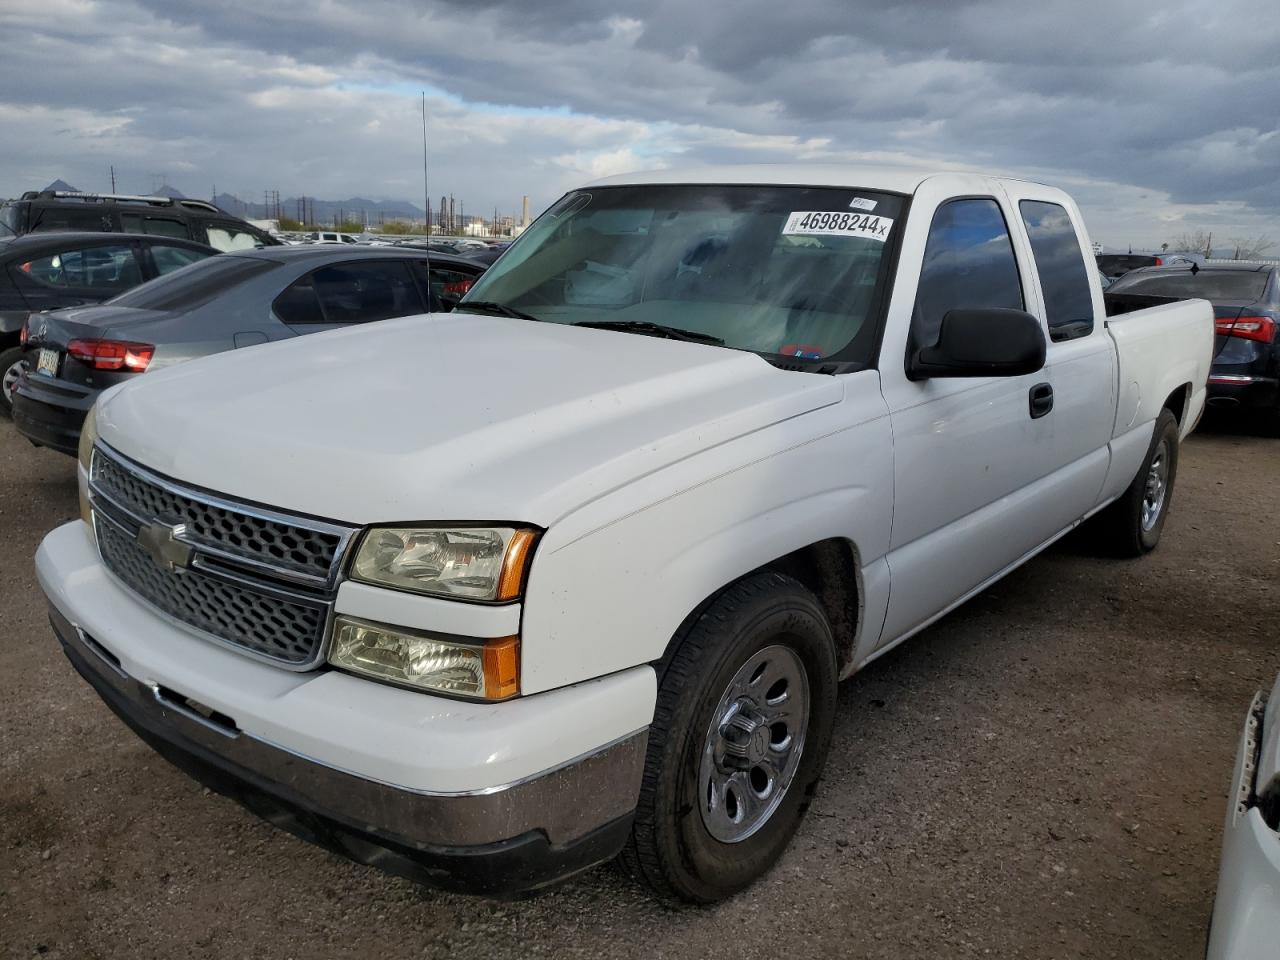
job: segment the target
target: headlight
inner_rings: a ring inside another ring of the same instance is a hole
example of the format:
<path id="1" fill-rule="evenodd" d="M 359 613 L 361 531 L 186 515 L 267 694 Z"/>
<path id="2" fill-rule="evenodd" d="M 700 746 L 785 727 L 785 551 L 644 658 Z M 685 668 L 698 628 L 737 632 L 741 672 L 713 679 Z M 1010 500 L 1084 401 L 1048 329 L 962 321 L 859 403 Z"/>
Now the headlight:
<path id="1" fill-rule="evenodd" d="M 87 477 L 80 479 L 79 490 L 80 514 L 82 519 L 93 529 L 92 514 L 87 491 L 87 480 L 91 465 L 91 456 L 93 448 L 98 438 L 95 403 L 89 410 L 82 425 L 78 449 L 78 456 L 79 462 Z"/>
<path id="2" fill-rule="evenodd" d="M 503 601 L 517 599 L 521 592 L 525 571 L 536 535 L 535 531 L 505 527 L 385 527 L 371 529 L 362 538 L 352 569 L 353 579 L 419 593 L 486 601 Z"/>
<path id="3" fill-rule="evenodd" d="M 402 629 L 339 615 L 334 621 L 334 640 L 329 659 L 332 664 L 350 671 L 417 688 L 476 699 L 501 700 L 518 694 L 518 639 L 514 637 L 485 641 L 462 641 L 455 638 L 445 639 L 406 631 Z"/>

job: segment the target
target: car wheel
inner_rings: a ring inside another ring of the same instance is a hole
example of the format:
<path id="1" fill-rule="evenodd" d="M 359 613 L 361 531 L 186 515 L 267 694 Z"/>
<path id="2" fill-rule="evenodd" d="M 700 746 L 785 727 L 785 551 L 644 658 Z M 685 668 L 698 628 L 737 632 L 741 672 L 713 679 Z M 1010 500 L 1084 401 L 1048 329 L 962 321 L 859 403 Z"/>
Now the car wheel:
<path id="1" fill-rule="evenodd" d="M 828 750 L 836 700 L 837 667 L 832 631 L 815 596 L 796 580 L 773 572 L 750 576 L 725 590 L 689 625 L 659 666 L 659 690 L 632 834 L 619 859 L 625 871 L 666 900 L 712 903 L 741 890 L 767 871 L 786 848 L 813 796 Z"/>
<path id="2" fill-rule="evenodd" d="M 25 367 L 25 351 L 20 347 L 16 347 L 0 351 L 0 412 L 7 416 L 11 415 L 12 407 L 12 394 Z"/>
<path id="3" fill-rule="evenodd" d="M 1145 459 L 1133 481 L 1123 495 L 1099 516 L 1114 552 L 1121 556 L 1136 557 L 1152 550 L 1158 543 L 1170 507 L 1177 470 L 1179 446 L 1178 421 L 1166 408 L 1156 420 L 1153 436 Z"/>

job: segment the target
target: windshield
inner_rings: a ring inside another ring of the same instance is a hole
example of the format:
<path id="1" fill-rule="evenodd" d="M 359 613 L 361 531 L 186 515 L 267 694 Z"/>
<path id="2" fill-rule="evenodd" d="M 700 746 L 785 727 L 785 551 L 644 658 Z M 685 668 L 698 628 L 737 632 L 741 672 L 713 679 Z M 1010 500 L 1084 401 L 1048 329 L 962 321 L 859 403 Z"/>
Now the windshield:
<path id="1" fill-rule="evenodd" d="M 888 271 L 885 253 L 903 202 L 899 196 L 856 189 L 704 185 L 640 185 L 602 188 L 569 193 L 541 217 L 473 287 L 459 308 L 497 304 L 547 322 L 598 324 L 653 333 L 656 325 L 716 338 L 729 348 L 810 360 L 832 358 L 868 363 L 874 345 L 874 315 Z"/>
<path id="2" fill-rule="evenodd" d="M 1179 271 L 1156 275 L 1140 275 L 1121 278 L 1110 287 L 1108 292 L 1246 302 L 1251 302 L 1263 297 L 1269 275 L 1267 271 L 1244 270 L 1214 270 L 1210 268 L 1202 268 L 1197 271 Z"/>
<path id="3" fill-rule="evenodd" d="M 280 265 L 275 261 L 222 254 L 192 263 L 141 285 L 108 301 L 111 305 L 150 310 L 189 310 L 204 303 L 233 286 Z"/>

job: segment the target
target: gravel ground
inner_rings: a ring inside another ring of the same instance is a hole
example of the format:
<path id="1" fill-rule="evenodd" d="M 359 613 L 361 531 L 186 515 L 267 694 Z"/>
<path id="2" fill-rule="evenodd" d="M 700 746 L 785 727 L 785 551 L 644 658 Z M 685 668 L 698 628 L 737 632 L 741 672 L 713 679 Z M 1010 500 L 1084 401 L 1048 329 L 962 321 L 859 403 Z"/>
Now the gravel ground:
<path id="1" fill-rule="evenodd" d="M 714 909 L 668 910 L 606 868 L 531 901 L 499 903 L 442 894 L 353 865 L 276 830 L 174 771 L 126 731 L 66 663 L 51 635 L 30 559 L 43 533 L 77 514 L 73 462 L 30 447 L 0 422 L 0 650 L 0 957 L 224 957 L 228 958 L 629 956 L 768 957 L 1200 957 L 1213 894 L 1227 783 L 1248 698 L 1280 670 L 1274 627 L 1280 610 L 1280 521 L 1274 508 L 1280 440 L 1201 430 L 1184 447 L 1175 501 L 1160 550 L 1140 561 L 1095 558 L 1082 538 L 1070 538 L 844 684 L 830 761 L 821 795 L 781 864 L 753 889 Z"/>

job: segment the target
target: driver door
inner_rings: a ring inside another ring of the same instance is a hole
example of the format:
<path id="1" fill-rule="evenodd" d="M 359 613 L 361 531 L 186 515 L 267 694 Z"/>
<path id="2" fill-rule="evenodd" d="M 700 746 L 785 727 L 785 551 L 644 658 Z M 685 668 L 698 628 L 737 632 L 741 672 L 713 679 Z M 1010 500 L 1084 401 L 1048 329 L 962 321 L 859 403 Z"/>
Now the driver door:
<path id="1" fill-rule="evenodd" d="M 933 208 L 927 230 L 905 236 L 898 277 L 918 276 L 918 285 L 904 304 L 895 296 L 894 308 L 905 322 L 889 322 L 881 357 L 882 385 L 893 429 L 895 504 L 888 561 L 892 591 L 881 641 L 886 644 L 915 631 L 974 591 L 1051 535 L 1054 519 L 1041 514 L 1042 503 L 1034 495 L 1039 481 L 1052 472 L 1055 417 L 1032 408 L 1031 397 L 1052 392 L 1047 369 L 1020 376 L 909 380 L 905 369 L 907 353 L 936 343 L 943 315 L 950 309 L 992 307 L 1031 310 L 1034 298 L 1029 257 L 999 184 L 979 177 L 948 176 L 927 180 L 913 200 L 914 211 Z"/>

